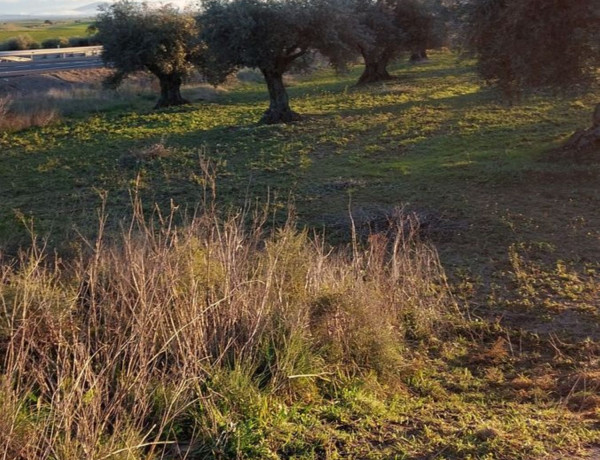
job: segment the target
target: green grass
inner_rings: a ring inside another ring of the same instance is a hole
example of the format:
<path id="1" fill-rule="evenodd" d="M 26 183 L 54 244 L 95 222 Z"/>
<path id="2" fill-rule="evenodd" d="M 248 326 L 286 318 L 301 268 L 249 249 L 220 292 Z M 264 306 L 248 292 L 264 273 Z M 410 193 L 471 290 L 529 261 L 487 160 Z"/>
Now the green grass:
<path id="1" fill-rule="evenodd" d="M 10 252 L 30 238 L 21 220 L 31 218 L 38 233 L 48 237 L 53 248 L 78 239 L 75 234 L 92 232 L 95 226 L 92 210 L 99 205 L 99 190 L 107 191 L 112 216 L 124 214 L 129 205 L 129 190 L 136 182 L 146 203 L 176 204 L 193 210 L 202 195 L 199 158 L 204 155 L 218 164 L 219 196 L 223 203 L 237 205 L 256 198 L 264 200 L 267 195 L 283 205 L 292 200 L 301 223 L 326 231 L 332 241 L 348 240 L 349 204 L 365 226 L 383 221 L 395 206 L 405 206 L 433 219 L 432 235 L 450 272 L 477 284 L 497 301 L 519 305 L 517 313 L 528 312 L 530 301 L 513 289 L 496 296 L 494 276 L 509 284 L 504 275 L 512 266 L 511 251 L 520 253 L 528 263 L 537 263 L 551 280 L 560 280 L 557 263 L 574 276 L 595 280 L 594 262 L 600 259 L 598 202 L 600 195 L 596 186 L 600 165 L 591 161 L 550 160 L 545 152 L 560 145 L 576 128 L 587 126 L 594 96 L 562 97 L 540 94 L 509 107 L 493 89 L 481 85 L 469 62 L 457 63 L 452 55 L 437 54 L 425 65 L 398 67 L 399 81 L 362 90 L 353 87 L 359 69 L 342 78 L 325 71 L 295 80 L 290 89 L 293 107 L 306 117 L 299 124 L 263 127 L 256 124 L 266 103 L 262 84 L 245 84 L 220 94 L 214 102 L 197 102 L 186 108 L 154 112 L 149 110 L 138 112 L 108 111 L 40 129 L 1 135 L 0 195 L 4 197 L 0 211 L 0 248 Z M 159 141 L 171 149 L 171 154 L 160 158 L 138 158 L 135 152 Z M 582 299 L 584 309 L 593 314 L 594 293 Z"/>
<path id="2" fill-rule="evenodd" d="M 398 81 L 363 89 L 354 88 L 360 68 L 340 77 L 327 70 L 292 79 L 289 89 L 293 108 L 305 116 L 300 123 L 267 127 L 255 124 L 266 106 L 265 86 L 246 82 L 222 91 L 211 102 L 195 101 L 191 106 L 154 112 L 150 100 L 143 111 L 105 110 L 82 118 L 72 117 L 61 124 L 0 135 L 0 252 L 11 254 L 30 242 L 30 226 L 64 257 L 77 252 L 97 230 L 97 210 L 105 192 L 110 229 L 131 212 L 131 190 L 135 188 L 149 208 L 155 202 L 167 209 L 170 201 L 191 214 L 206 194 L 205 158 L 216 166 L 218 200 L 222 208 L 269 200 L 275 209 L 274 224 L 283 221 L 291 202 L 300 225 L 324 232 L 329 242 L 336 244 L 350 241 L 350 208 L 360 237 L 382 228 L 396 206 L 417 213 L 427 226 L 421 233 L 438 249 L 453 294 L 470 321 L 461 333 L 419 349 L 398 370 L 396 383 L 381 384 L 370 381 L 315 382 L 300 401 L 268 396 L 258 387 L 249 407 L 222 407 L 235 430 L 220 427 L 225 442 L 211 451 L 242 448 L 249 458 L 460 458 L 566 458 L 598 441 L 597 429 L 599 413 L 597 377 L 589 376 L 599 356 L 600 254 L 600 162 L 592 158 L 557 157 L 549 154 L 577 128 L 587 127 L 595 99 L 594 93 L 569 97 L 538 93 L 508 106 L 494 89 L 481 84 L 471 63 L 445 53 L 432 53 L 431 61 L 418 65 L 398 64 Z M 217 384 L 215 395 L 226 390 Z"/>
<path id="3" fill-rule="evenodd" d="M 62 124 L 0 137 L 3 167 L 0 173 L 0 192 L 5 199 L 0 210 L 0 247 L 11 249 L 28 240 L 19 216 L 32 217 L 40 234 L 49 235 L 53 247 L 73 238 L 73 228 L 86 232 L 94 223 L 88 212 L 99 203 L 97 190 L 107 190 L 112 213 L 118 215 L 128 207 L 128 190 L 137 179 L 147 202 L 168 203 L 172 197 L 178 205 L 194 208 L 201 194 L 198 156 L 205 155 L 219 163 L 219 195 L 224 202 L 236 204 L 270 193 L 283 203 L 293 199 L 301 223 L 318 228 L 327 227 L 331 238 L 347 239 L 349 203 L 359 214 L 383 216 L 396 206 L 405 206 L 435 216 L 440 222 L 438 246 L 448 267 L 478 274 L 510 268 L 509 247 L 533 245 L 544 247 L 552 266 L 557 259 L 569 262 L 585 256 L 592 261 L 599 258 L 597 205 L 600 195 L 595 185 L 599 170 L 598 162 L 547 161 L 543 153 L 559 145 L 577 128 L 587 125 L 594 96 L 574 98 L 536 95 L 512 107 L 505 104 L 494 90 L 481 85 L 468 61 L 458 64 L 453 56 L 436 54 L 429 64 L 397 67 L 401 78 L 395 83 L 359 90 L 353 87 L 358 70 L 342 78 L 326 72 L 297 80 L 290 89 L 293 107 L 306 117 L 299 124 L 280 126 L 256 126 L 266 102 L 263 85 L 247 84 L 224 93 L 214 102 L 198 102 L 187 108 L 158 112 L 148 111 L 99 113 L 86 119 L 73 119 Z M 172 156 L 131 162 L 131 152 L 160 141 L 173 148 Z"/>
<path id="4" fill-rule="evenodd" d="M 83 37 L 87 36 L 87 29 L 92 22 L 86 21 L 57 21 L 52 24 L 45 24 L 41 21 L 26 22 L 0 23 L 0 42 L 4 42 L 11 38 L 21 35 L 30 35 L 36 42 L 41 42 L 47 39 L 65 37 L 65 38 L 78 37 Z"/>

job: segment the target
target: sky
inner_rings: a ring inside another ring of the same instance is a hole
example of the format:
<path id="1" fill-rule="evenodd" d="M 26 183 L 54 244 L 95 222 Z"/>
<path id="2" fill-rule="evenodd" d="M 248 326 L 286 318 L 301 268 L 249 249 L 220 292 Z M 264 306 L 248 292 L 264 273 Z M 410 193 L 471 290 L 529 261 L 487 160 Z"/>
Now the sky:
<path id="1" fill-rule="evenodd" d="M 92 4 L 98 3 L 98 0 L 0 0 L 0 16 L 21 14 L 28 15 L 68 15 L 76 13 L 76 9 Z M 191 2 L 188 0 L 171 0 L 159 2 L 162 3 L 170 3 L 182 7 Z M 90 9 L 95 12 L 95 7 Z"/>

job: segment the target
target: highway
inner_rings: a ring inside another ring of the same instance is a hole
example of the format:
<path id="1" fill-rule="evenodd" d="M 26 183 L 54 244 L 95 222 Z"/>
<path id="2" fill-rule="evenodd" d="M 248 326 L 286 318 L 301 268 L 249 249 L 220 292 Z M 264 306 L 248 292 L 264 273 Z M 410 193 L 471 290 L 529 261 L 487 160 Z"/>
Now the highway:
<path id="1" fill-rule="evenodd" d="M 0 52 L 0 78 L 46 73 L 66 70 L 85 69 L 103 67 L 103 63 L 100 58 L 101 47 L 97 46 L 86 47 L 55 49 Z"/>
<path id="2" fill-rule="evenodd" d="M 0 78 L 46 73 L 64 70 L 86 69 L 93 68 L 103 67 L 104 65 L 101 59 L 95 55 L 90 57 L 76 57 L 60 59 L 44 60 L 39 60 L 23 62 L 0 62 Z"/>

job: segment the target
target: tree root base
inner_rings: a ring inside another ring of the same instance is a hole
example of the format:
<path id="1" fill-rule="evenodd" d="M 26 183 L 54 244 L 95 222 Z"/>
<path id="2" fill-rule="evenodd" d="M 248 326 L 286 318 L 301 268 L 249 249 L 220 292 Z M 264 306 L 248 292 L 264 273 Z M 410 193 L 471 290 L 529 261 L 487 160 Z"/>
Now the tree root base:
<path id="1" fill-rule="evenodd" d="M 287 110 L 283 111 L 278 110 L 268 109 L 263 115 L 260 121 L 261 124 L 272 124 L 289 123 L 296 122 L 301 120 L 301 116 L 297 113 L 291 110 Z"/>
<path id="2" fill-rule="evenodd" d="M 563 146 L 562 149 L 566 151 L 588 151 L 594 149 L 600 149 L 600 104 L 598 104 L 595 109 L 592 120 L 593 122 L 592 126 L 588 129 L 576 131 L 567 141 Z"/>
<path id="3" fill-rule="evenodd" d="M 181 99 L 173 100 L 159 100 L 154 107 L 155 110 L 158 109 L 178 106 L 190 104 L 190 101 L 182 98 Z"/>
<path id="4" fill-rule="evenodd" d="M 357 86 L 363 86 L 373 84 L 382 83 L 390 81 L 394 81 L 399 79 L 399 77 L 394 75 L 388 74 L 384 74 L 380 75 L 373 75 L 361 76 L 356 85 Z"/>

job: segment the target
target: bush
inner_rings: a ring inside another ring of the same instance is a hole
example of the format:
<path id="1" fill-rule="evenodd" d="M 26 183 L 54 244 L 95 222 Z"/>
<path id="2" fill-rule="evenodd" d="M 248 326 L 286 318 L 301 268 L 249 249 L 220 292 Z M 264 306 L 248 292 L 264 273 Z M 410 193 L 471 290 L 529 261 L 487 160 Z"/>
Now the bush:
<path id="1" fill-rule="evenodd" d="M 389 370 L 395 367 L 408 346 L 407 335 L 423 333 L 440 336 L 454 306 L 444 286 L 443 275 L 434 250 L 399 232 L 397 238 L 374 237 L 365 249 L 331 251 L 290 224 L 270 234 L 259 224 L 247 230 L 242 214 L 223 221 L 212 215 L 204 215 L 186 227 L 174 230 L 166 219 L 164 228 L 156 229 L 139 215 L 122 237 L 115 245 L 98 240 L 93 254 L 65 266 L 48 264 L 45 255 L 34 247 L 19 263 L 0 263 L 0 303 L 3 307 L 0 325 L 0 350 L 7 351 L 0 367 L 0 443 L 10 458 L 35 459 L 50 451 L 65 459 L 110 457 L 117 452 L 137 453 L 142 446 L 159 445 L 161 441 L 184 440 L 191 429 L 216 445 L 222 442 L 224 422 L 227 427 L 227 407 L 247 415 L 261 410 L 259 389 L 273 395 L 282 392 L 292 398 L 305 377 Z M 246 435 L 256 442 L 256 426 L 240 427 L 236 436 Z M 143 458 L 155 458 L 151 450 Z"/>
<path id="2" fill-rule="evenodd" d="M 34 40 L 30 35 L 24 34 L 19 36 L 8 39 L 6 43 L 6 49 L 10 51 L 24 50 L 33 49 L 38 49 L 41 47 L 40 43 Z"/>
<path id="3" fill-rule="evenodd" d="M 70 37 L 68 41 L 69 46 L 74 47 L 91 46 L 91 42 L 90 37 Z"/>
<path id="4" fill-rule="evenodd" d="M 44 40 L 41 44 L 43 48 L 48 49 L 61 47 L 61 48 L 69 46 L 69 41 L 70 40 L 65 37 L 61 37 L 57 38 L 52 38 Z"/>
<path id="5" fill-rule="evenodd" d="M 0 97 L 0 133 L 7 132 L 18 131 L 35 126 L 40 127 L 46 126 L 60 121 L 60 115 L 57 110 L 50 107 L 43 101 L 36 100 L 34 107 L 23 107 L 22 104 L 16 104 L 12 98 L 8 97 Z"/>

